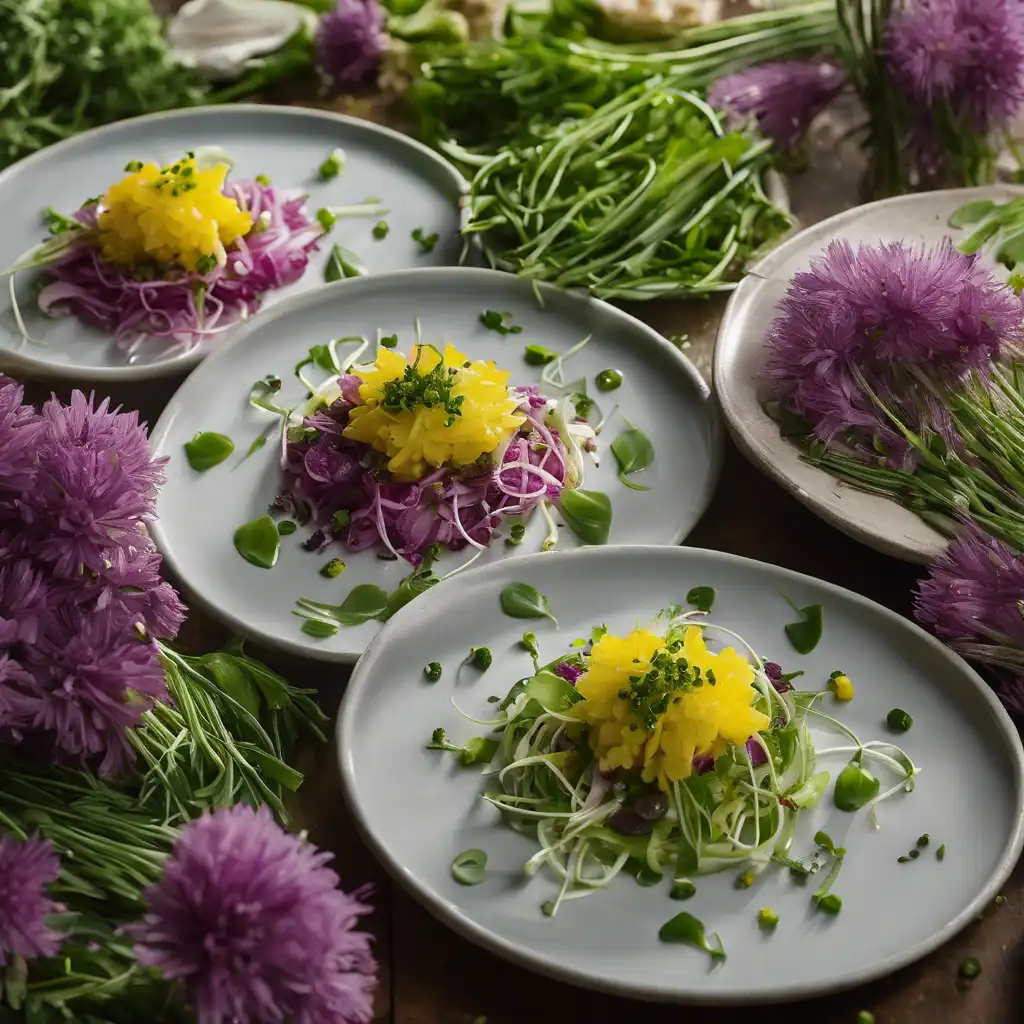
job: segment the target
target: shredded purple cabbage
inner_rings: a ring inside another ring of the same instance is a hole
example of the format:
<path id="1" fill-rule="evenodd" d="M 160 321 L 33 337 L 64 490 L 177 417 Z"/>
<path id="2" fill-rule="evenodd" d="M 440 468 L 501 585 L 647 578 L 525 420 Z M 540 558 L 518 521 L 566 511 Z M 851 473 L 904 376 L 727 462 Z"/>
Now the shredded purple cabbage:
<path id="1" fill-rule="evenodd" d="M 352 408 L 362 402 L 358 394 L 361 378 L 348 373 L 339 380 L 341 395 L 330 407 L 304 419 L 303 427 L 318 432 L 312 439 L 286 442 L 282 459 L 288 490 L 296 505 L 307 508 L 312 521 L 357 552 L 379 545 L 418 568 L 426 549 L 435 543 L 454 551 L 467 547 L 486 548 L 503 515 L 527 516 L 542 500 L 556 500 L 566 483 L 567 455 L 558 431 L 547 425 L 542 411 L 547 401 L 533 386 L 514 388 L 525 422 L 510 443 L 499 467 L 482 467 L 475 476 L 469 468 L 457 473 L 444 466 L 413 483 L 388 482 L 383 456 L 368 445 L 342 436 Z M 339 532 L 331 523 L 336 512 L 348 511 L 349 523 Z"/>
<path id="2" fill-rule="evenodd" d="M 205 274 L 179 271 L 172 276 L 149 281 L 105 260 L 87 233 L 65 255 L 45 269 L 51 280 L 42 290 L 37 301 L 42 312 L 49 315 L 74 315 L 87 324 L 113 332 L 118 348 L 130 352 L 147 338 L 165 339 L 171 351 L 191 349 L 202 340 L 216 336 L 257 312 L 265 293 L 294 283 L 302 277 L 322 229 L 306 212 L 306 196 L 294 191 L 284 191 L 249 180 L 226 186 L 241 208 L 251 212 L 256 226 L 229 249 L 226 263 Z M 97 227 L 98 205 L 86 204 L 73 217 L 87 228 Z"/>

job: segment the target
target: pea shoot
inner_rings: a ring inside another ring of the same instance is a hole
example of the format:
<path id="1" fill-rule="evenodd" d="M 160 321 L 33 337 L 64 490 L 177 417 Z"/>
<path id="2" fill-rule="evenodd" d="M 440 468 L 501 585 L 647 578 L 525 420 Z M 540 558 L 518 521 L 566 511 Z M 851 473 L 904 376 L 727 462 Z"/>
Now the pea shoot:
<path id="1" fill-rule="evenodd" d="M 855 812 L 864 807 L 878 795 L 880 790 L 880 780 L 862 766 L 862 754 L 859 752 L 841 771 L 836 781 L 834 792 L 834 803 L 838 809 L 849 812 Z"/>
<path id="2" fill-rule="evenodd" d="M 842 899 L 838 895 L 830 893 L 820 899 L 817 903 L 818 909 L 825 913 L 833 916 L 838 915 L 842 907 Z"/>
<path id="3" fill-rule="evenodd" d="M 945 860 L 944 859 L 946 849 L 945 844 L 941 844 L 936 850 L 936 859 L 939 861 Z"/>
<path id="4" fill-rule="evenodd" d="M 682 879 L 674 882 L 670 892 L 670 898 L 674 900 L 684 900 L 692 898 L 696 893 L 696 887 L 693 882 L 687 879 Z"/>
<path id="5" fill-rule="evenodd" d="M 432 682 L 436 682 L 440 680 L 442 676 L 443 670 L 441 663 L 434 661 L 426 665 L 424 669 L 424 674 L 428 681 Z"/>

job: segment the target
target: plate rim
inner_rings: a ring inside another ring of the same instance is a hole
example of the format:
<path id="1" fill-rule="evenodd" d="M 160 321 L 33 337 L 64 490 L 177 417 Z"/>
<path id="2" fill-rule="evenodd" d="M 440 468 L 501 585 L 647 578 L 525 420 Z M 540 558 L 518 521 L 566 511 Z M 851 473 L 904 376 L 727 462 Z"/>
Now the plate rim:
<path id="1" fill-rule="evenodd" d="M 982 198 L 998 193 L 1024 196 L 1024 186 L 996 183 L 988 185 L 958 189 L 944 189 L 892 197 L 853 207 L 802 229 L 788 238 L 754 265 L 729 297 L 716 335 L 712 371 L 713 385 L 730 435 L 746 459 L 821 519 L 844 534 L 886 555 L 916 564 L 928 564 L 944 552 L 948 543 L 947 538 L 920 520 L 921 538 L 916 542 L 891 538 L 892 531 L 883 533 L 846 512 L 823 503 L 773 458 L 774 452 L 760 442 L 738 409 L 733 396 L 737 390 L 730 387 L 731 374 L 726 369 L 726 350 L 732 360 L 738 352 L 763 343 L 763 337 L 754 341 L 739 334 L 735 342 L 728 339 L 737 333 L 732 323 L 754 300 L 765 283 L 764 279 L 812 234 L 821 234 L 823 244 L 828 237 L 834 237 L 834 230 L 882 208 L 922 205 L 959 195 L 967 202 L 973 197 Z M 833 487 L 849 487 L 823 469 L 811 468 Z M 878 502 L 890 502 L 887 498 L 877 497 Z"/>
<path id="2" fill-rule="evenodd" d="M 455 192 L 453 199 L 457 207 L 461 231 L 468 221 L 469 209 L 465 201 L 470 187 L 467 180 L 452 163 L 417 139 L 384 125 L 354 116 L 317 108 L 248 102 L 235 104 L 214 104 L 173 109 L 127 118 L 84 131 L 38 150 L 0 171 L 0 200 L 7 182 L 16 175 L 28 173 L 41 162 L 77 145 L 84 139 L 103 138 L 136 124 L 228 113 L 245 117 L 270 114 L 343 124 L 352 130 L 380 136 L 408 146 L 449 178 Z M 52 363 L 0 347 L 0 366 L 34 379 L 97 383 L 127 383 L 186 375 L 210 355 L 189 354 L 177 359 L 163 360 L 138 366 L 110 367 L 81 367 L 70 364 Z M 257 311 L 253 318 L 263 315 L 263 311 Z"/>
<path id="3" fill-rule="evenodd" d="M 404 269 L 335 282 L 282 300 L 259 318 L 255 317 L 242 326 L 236 335 L 209 355 L 174 392 L 149 434 L 149 447 L 154 457 L 165 442 L 182 399 L 197 387 L 201 374 L 215 374 L 221 363 L 231 359 L 235 348 L 246 343 L 250 334 L 278 318 L 300 313 L 305 306 L 329 300 L 339 289 L 348 289 L 346 293 L 375 288 L 400 290 L 404 279 L 411 275 L 426 277 L 455 275 L 507 282 L 513 287 L 554 295 L 583 309 L 597 310 L 599 314 L 641 330 L 650 341 L 678 363 L 680 370 L 688 376 L 701 403 L 708 430 L 709 452 L 709 474 L 698 500 L 666 545 L 649 545 L 655 547 L 676 547 L 690 534 L 706 511 L 717 489 L 725 453 L 725 429 L 709 384 L 686 355 L 652 327 L 632 315 L 581 290 L 568 290 L 551 284 L 534 282 L 489 268 L 448 266 Z M 325 663 L 354 664 L 366 652 L 336 651 L 312 646 L 298 640 L 280 639 L 253 628 L 239 616 L 224 609 L 187 584 L 163 527 L 158 497 L 156 518 L 148 530 L 167 567 L 192 601 L 213 617 L 239 633 L 272 648 Z"/>
<path id="4" fill-rule="evenodd" d="M 1024 848 L 1024 803 L 1018 808 L 1012 833 L 988 882 L 963 910 L 928 938 L 906 950 L 847 975 L 827 979 L 824 984 L 803 983 L 790 985 L 767 995 L 677 991 L 603 979 L 573 968 L 557 968 L 525 946 L 518 946 L 467 918 L 456 905 L 426 886 L 421 886 L 378 840 L 355 797 L 351 737 L 357 726 L 355 696 L 375 685 L 370 676 L 377 653 L 388 642 L 393 623 L 409 613 L 402 608 L 371 641 L 347 683 L 334 730 L 335 748 L 345 805 L 361 837 L 377 861 L 433 917 L 469 941 L 521 967 L 557 981 L 608 994 L 650 1002 L 700 1006 L 765 1006 L 837 994 L 888 976 L 924 958 L 959 934 L 994 898 L 1013 871 Z M 913 621 L 874 600 L 839 585 L 781 566 L 714 549 L 683 546 L 672 549 L 666 557 L 684 561 L 693 553 L 783 576 L 796 583 L 813 583 L 842 598 L 869 609 L 917 634 L 966 679 L 992 713 L 1009 753 L 1016 762 L 1015 784 L 1018 795 L 1024 793 L 1024 745 L 1006 710 L 979 674 L 962 658 Z M 616 547 L 528 554 L 516 562 L 526 570 L 543 560 L 569 562 L 582 557 L 641 558 L 666 558 L 665 548 L 657 545 L 621 545 Z M 478 579 L 495 571 L 494 565 L 468 571 L 464 577 Z M 441 586 L 455 585 L 460 579 L 455 577 Z"/>

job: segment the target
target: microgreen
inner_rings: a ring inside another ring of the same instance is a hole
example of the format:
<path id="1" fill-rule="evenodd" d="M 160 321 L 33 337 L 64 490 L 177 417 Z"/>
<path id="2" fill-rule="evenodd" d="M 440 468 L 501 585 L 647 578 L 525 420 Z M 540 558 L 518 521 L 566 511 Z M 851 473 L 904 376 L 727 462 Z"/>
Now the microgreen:
<path id="1" fill-rule="evenodd" d="M 473 737 L 463 746 L 452 745 L 447 739 L 444 728 L 438 728 L 433 731 L 430 742 L 426 745 L 427 749 L 445 751 L 458 754 L 461 765 L 468 767 L 490 763 L 499 746 L 498 741 L 483 737 Z"/>
<path id="2" fill-rule="evenodd" d="M 791 644 L 796 651 L 803 655 L 809 654 L 817 645 L 821 638 L 823 627 L 823 610 L 821 605 L 814 605 L 798 608 L 791 604 L 800 616 L 800 620 L 785 625 L 785 633 Z"/>
<path id="3" fill-rule="evenodd" d="M 516 522 L 511 525 L 508 536 L 505 543 L 510 546 L 517 546 L 521 544 L 525 538 L 526 528 L 525 524 L 521 522 Z"/>
<path id="4" fill-rule="evenodd" d="M 448 415 L 446 425 L 450 427 L 461 413 L 464 396 L 453 396 L 452 391 L 457 379 L 459 369 L 446 366 L 441 358 L 430 371 L 424 372 L 419 369 L 420 360 L 425 349 L 434 347 L 419 345 L 417 349 L 415 361 L 405 368 L 402 378 L 388 381 L 383 385 L 381 406 L 391 412 L 412 411 L 421 406 L 427 408 L 441 407 Z M 440 358 L 438 350 L 433 348 Z"/>
<path id="5" fill-rule="evenodd" d="M 548 618 L 557 625 L 557 621 L 553 616 L 549 600 L 535 588 L 528 584 L 520 582 L 513 582 L 506 585 L 500 593 L 500 603 L 502 611 L 508 616 L 521 619 L 540 618 Z"/>
<path id="6" fill-rule="evenodd" d="M 619 433 L 610 446 L 619 466 L 619 479 L 626 487 L 639 491 L 646 491 L 650 489 L 629 479 L 630 474 L 639 473 L 653 464 L 655 456 L 653 445 L 647 435 L 627 422 L 627 429 Z"/>
<path id="7" fill-rule="evenodd" d="M 470 849 L 462 852 L 455 857 L 451 866 L 452 877 L 460 884 L 470 886 L 481 884 L 484 880 L 487 856 L 484 851 L 477 849 Z"/>
<path id="8" fill-rule="evenodd" d="M 287 415 L 288 410 L 277 404 L 273 399 L 281 391 L 283 384 L 281 378 L 273 374 L 269 374 L 253 384 L 250 390 L 249 399 L 249 405 L 279 415 Z"/>
<path id="9" fill-rule="evenodd" d="M 276 563 L 280 549 L 280 536 L 277 525 L 269 515 L 264 515 L 239 527 L 234 533 L 233 542 L 237 551 L 244 559 L 252 564 L 265 569 L 271 569 Z"/>
<path id="10" fill-rule="evenodd" d="M 523 327 L 510 322 L 513 316 L 512 312 L 500 312 L 493 310 L 486 310 L 479 315 L 479 322 L 486 328 L 504 336 L 522 333 Z"/>
<path id="11" fill-rule="evenodd" d="M 325 282 L 330 283 L 349 278 L 364 276 L 369 272 L 358 255 L 336 243 L 332 248 L 325 266 L 324 275 Z"/>
<path id="12" fill-rule="evenodd" d="M 612 507 L 608 496 L 602 492 L 580 489 L 564 488 L 560 493 L 558 506 L 565 523 L 583 543 L 589 545 L 601 545 L 608 543 L 612 518 Z"/>
<path id="13" fill-rule="evenodd" d="M 214 467 L 227 459 L 234 452 L 234 443 L 228 435 L 212 432 L 202 432 L 196 434 L 192 439 L 184 444 L 185 454 L 191 468 L 199 472 L 204 472 Z"/>
<path id="14" fill-rule="evenodd" d="M 682 912 L 665 923 L 659 931 L 659 940 L 668 943 L 681 943 L 693 946 L 707 953 L 714 960 L 724 960 L 726 955 L 719 936 L 715 934 L 717 946 L 711 946 L 706 937 L 703 923 L 688 912 Z"/>
<path id="15" fill-rule="evenodd" d="M 421 254 L 428 254 L 433 252 L 440 237 L 438 233 L 426 234 L 422 228 L 418 227 L 411 232 L 411 237 L 418 245 Z"/>

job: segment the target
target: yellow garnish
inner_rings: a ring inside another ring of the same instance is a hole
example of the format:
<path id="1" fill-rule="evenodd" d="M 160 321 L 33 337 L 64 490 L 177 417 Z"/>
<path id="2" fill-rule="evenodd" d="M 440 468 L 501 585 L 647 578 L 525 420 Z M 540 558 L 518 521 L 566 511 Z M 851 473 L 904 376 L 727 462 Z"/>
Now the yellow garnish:
<path id="1" fill-rule="evenodd" d="M 226 261 L 226 247 L 253 228 L 253 216 L 222 192 L 229 166 L 220 164 L 206 170 L 199 170 L 193 157 L 187 155 L 181 161 L 163 169 L 152 163 L 139 166 L 119 182 L 109 188 L 102 202 L 104 207 L 98 219 L 99 239 L 103 256 L 106 260 L 126 266 L 139 263 L 175 264 L 185 270 L 205 272 Z"/>
<path id="2" fill-rule="evenodd" d="M 845 702 L 851 701 L 854 696 L 854 688 L 851 680 L 844 673 L 837 673 L 831 677 L 829 686 L 833 691 L 837 700 Z"/>
<path id="3" fill-rule="evenodd" d="M 700 628 L 689 627 L 678 650 L 670 651 L 662 637 L 641 628 L 622 638 L 606 634 L 594 645 L 588 670 L 578 679 L 577 690 L 585 699 L 574 705 L 571 712 L 589 726 L 589 740 L 602 770 L 642 767 L 643 781 L 657 781 L 661 789 L 667 791 L 672 783 L 691 776 L 693 758 L 698 755 L 720 756 L 727 744 L 740 745 L 770 724 L 770 718 L 751 706 L 755 696 L 753 668 L 733 647 L 716 654 L 707 650 Z M 654 668 L 662 680 L 672 672 L 679 671 L 683 658 L 691 670 L 700 668 L 702 684 L 675 690 L 659 689 L 657 678 L 645 687 L 645 676 Z M 651 701 L 645 703 L 645 712 L 638 712 L 622 694 L 644 693 L 645 689 L 654 694 L 655 715 L 650 715 Z M 669 693 L 665 711 L 657 710 L 657 694 Z"/>
<path id="4" fill-rule="evenodd" d="M 415 346 L 408 358 L 393 350 L 380 349 L 374 367 L 357 369 L 363 383 L 358 391 L 364 404 L 351 409 L 349 423 L 343 433 L 346 438 L 366 443 L 389 457 L 388 470 L 398 480 L 417 480 L 435 467 L 467 468 L 494 451 L 520 427 L 525 417 L 516 411 L 520 403 L 508 390 L 509 372 L 497 369 L 493 362 L 474 361 L 467 364 L 466 356 L 449 344 L 442 354 L 430 345 Z M 395 402 L 384 403 L 399 390 L 395 382 L 401 382 L 403 394 L 416 396 L 406 407 L 395 407 Z M 434 379 L 443 382 L 440 387 L 433 385 Z"/>

